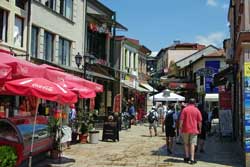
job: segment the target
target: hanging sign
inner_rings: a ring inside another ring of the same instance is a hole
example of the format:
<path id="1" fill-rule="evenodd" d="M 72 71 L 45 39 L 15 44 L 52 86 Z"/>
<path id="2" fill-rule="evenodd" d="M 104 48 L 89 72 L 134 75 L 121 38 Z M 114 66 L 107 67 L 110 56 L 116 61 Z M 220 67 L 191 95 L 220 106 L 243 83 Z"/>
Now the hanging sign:
<path id="1" fill-rule="evenodd" d="M 121 101 L 120 96 L 121 98 L 120 94 L 117 94 L 114 99 L 113 112 L 120 112 L 121 111 L 120 106 L 120 99 Z"/>

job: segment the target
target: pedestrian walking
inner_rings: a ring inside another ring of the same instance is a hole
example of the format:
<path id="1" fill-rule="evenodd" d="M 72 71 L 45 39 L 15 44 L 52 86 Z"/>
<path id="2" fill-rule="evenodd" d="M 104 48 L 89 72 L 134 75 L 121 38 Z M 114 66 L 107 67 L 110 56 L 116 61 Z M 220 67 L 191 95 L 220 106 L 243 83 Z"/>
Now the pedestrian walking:
<path id="1" fill-rule="evenodd" d="M 201 114 L 199 110 L 195 105 L 196 102 L 195 99 L 191 98 L 188 105 L 185 107 L 181 113 L 180 120 L 180 127 L 184 142 L 185 154 L 184 162 L 192 164 L 196 164 L 196 160 L 194 158 L 195 151 L 195 147 L 197 144 L 197 136 L 201 131 L 202 118 Z"/>
<path id="2" fill-rule="evenodd" d="M 166 138 L 167 152 L 170 154 L 172 154 L 173 143 L 173 139 L 174 139 L 176 132 L 175 134 L 176 124 L 177 116 L 175 110 L 174 111 L 174 107 L 171 103 L 170 105 L 169 103 L 168 110 L 165 114 L 164 118 L 166 119 L 164 119 L 165 125 L 165 130 Z"/>
<path id="3" fill-rule="evenodd" d="M 198 107 L 199 111 L 200 110 L 202 117 L 202 125 L 201 132 L 198 136 L 198 145 L 196 149 L 197 150 L 199 149 L 201 153 L 204 153 L 204 148 L 206 137 L 207 130 L 208 120 L 208 116 L 204 109 L 203 108 L 202 104 L 199 104 Z"/>
<path id="4" fill-rule="evenodd" d="M 155 106 L 153 106 L 152 109 L 147 115 L 148 120 L 149 124 L 149 131 L 151 138 L 152 136 L 152 128 L 154 129 L 154 133 L 156 137 L 157 135 L 157 128 L 158 114 L 156 110 Z"/>
<path id="5" fill-rule="evenodd" d="M 130 123 L 129 128 L 131 128 L 131 124 L 133 124 L 135 120 L 136 114 L 135 108 L 132 100 L 129 100 L 128 103 L 129 107 L 128 108 L 128 112 L 130 116 Z"/>
<path id="6" fill-rule="evenodd" d="M 157 125 L 159 128 L 160 124 L 162 127 L 162 123 L 164 120 L 164 115 L 163 108 L 162 104 L 159 104 L 157 110 L 158 116 L 161 118 L 157 121 Z"/>
<path id="7" fill-rule="evenodd" d="M 167 112 L 168 108 L 166 104 L 163 104 L 163 111 L 161 115 L 160 116 L 162 127 L 162 133 L 166 132 L 165 131 L 165 120 L 164 122 L 165 118 L 165 113 Z"/>

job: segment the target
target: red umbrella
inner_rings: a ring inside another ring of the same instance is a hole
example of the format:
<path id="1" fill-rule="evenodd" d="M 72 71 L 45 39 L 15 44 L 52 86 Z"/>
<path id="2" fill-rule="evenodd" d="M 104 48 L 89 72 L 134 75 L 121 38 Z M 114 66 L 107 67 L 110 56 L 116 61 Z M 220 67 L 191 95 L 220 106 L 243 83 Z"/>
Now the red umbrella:
<path id="1" fill-rule="evenodd" d="M 17 94 L 23 96 L 34 96 L 40 98 L 47 99 L 45 100 L 55 101 L 62 104 L 67 103 L 71 104 L 77 102 L 77 98 L 76 94 L 65 88 L 64 88 L 58 84 L 55 83 L 50 81 L 43 78 L 23 78 L 25 79 L 20 79 L 9 81 L 7 81 L 4 85 L 4 89 L 5 89 L 9 92 Z"/>
<path id="2" fill-rule="evenodd" d="M 78 94 L 80 98 L 92 98 L 96 97 L 96 92 L 92 89 L 88 88 L 84 86 L 80 85 L 79 84 L 68 81 L 65 81 L 59 84 L 62 85 L 62 86 L 67 88 L 72 91 L 77 93 Z"/>
<path id="3" fill-rule="evenodd" d="M 64 70 L 60 68 L 55 67 L 47 64 L 43 64 L 39 65 L 39 66 L 44 68 L 58 71 L 62 71 L 63 73 Z"/>
<path id="4" fill-rule="evenodd" d="M 2 63 L 0 63 L 0 83 L 1 83 L 9 79 L 11 79 L 11 74 L 12 68 L 9 66 Z"/>
<path id="5" fill-rule="evenodd" d="M 82 78 L 69 74 L 59 71 L 48 69 L 46 69 L 45 76 L 45 78 L 51 81 L 59 83 L 57 82 L 60 82 L 69 81 L 73 83 L 77 83 L 78 84 L 94 90 L 96 91 L 94 92 L 103 92 L 103 86 L 94 82 L 92 82 Z"/>
<path id="6" fill-rule="evenodd" d="M 32 77 L 43 77 L 45 71 L 43 67 L 39 67 L 38 65 L 32 63 L 25 60 L 20 59 L 12 56 L 12 55 L 5 53 L 0 53 L 0 63 L 8 65 L 12 68 L 12 77 L 15 78 Z"/>

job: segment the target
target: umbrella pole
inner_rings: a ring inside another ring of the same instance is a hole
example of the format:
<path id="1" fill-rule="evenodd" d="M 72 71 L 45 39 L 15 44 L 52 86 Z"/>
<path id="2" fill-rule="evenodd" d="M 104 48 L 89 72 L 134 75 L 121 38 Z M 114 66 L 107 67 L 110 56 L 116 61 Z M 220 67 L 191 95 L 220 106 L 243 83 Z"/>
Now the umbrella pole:
<path id="1" fill-rule="evenodd" d="M 62 152 L 62 146 L 61 142 L 62 134 L 62 113 L 63 113 L 62 109 L 63 109 L 61 104 L 59 104 L 59 108 L 61 113 L 60 116 L 60 122 L 59 137 L 59 153 L 60 151 L 59 155 L 59 159 L 61 162 Z"/>
<path id="2" fill-rule="evenodd" d="M 35 132 L 36 122 L 38 110 L 39 103 L 40 99 L 38 99 L 37 102 L 36 108 L 34 121 L 33 126 L 33 131 L 32 135 L 31 148 L 29 156 L 29 167 L 33 166 L 32 165 L 32 155 L 34 142 L 34 138 Z"/>

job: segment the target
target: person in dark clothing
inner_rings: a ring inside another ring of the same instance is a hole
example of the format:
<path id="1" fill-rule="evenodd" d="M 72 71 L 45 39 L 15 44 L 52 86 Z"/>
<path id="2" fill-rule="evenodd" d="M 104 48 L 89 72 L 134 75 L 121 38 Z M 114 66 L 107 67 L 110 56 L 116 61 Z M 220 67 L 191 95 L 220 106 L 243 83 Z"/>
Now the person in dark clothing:
<path id="1" fill-rule="evenodd" d="M 202 153 L 204 152 L 204 148 L 206 137 L 207 128 L 208 122 L 208 116 L 207 111 L 206 113 L 203 107 L 201 103 L 200 105 L 199 103 L 198 108 L 200 110 L 202 117 L 202 125 L 201 132 L 198 136 L 198 144 L 196 150 L 197 151 L 199 147 L 200 152 Z"/>

